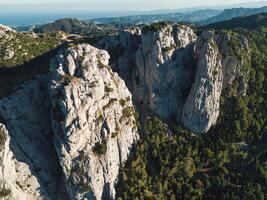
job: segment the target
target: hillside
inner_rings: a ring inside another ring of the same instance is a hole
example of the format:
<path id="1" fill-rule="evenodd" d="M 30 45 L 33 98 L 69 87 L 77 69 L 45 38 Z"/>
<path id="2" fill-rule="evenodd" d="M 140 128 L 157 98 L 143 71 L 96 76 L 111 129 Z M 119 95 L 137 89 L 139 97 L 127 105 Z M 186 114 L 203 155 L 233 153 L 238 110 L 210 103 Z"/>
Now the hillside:
<path id="1" fill-rule="evenodd" d="M 95 19 L 93 20 L 99 23 L 114 23 L 114 22 L 118 23 L 125 24 L 129 23 L 137 25 L 140 24 L 150 24 L 154 22 L 162 21 L 183 22 L 196 22 L 205 20 L 211 17 L 215 16 L 221 12 L 220 10 L 204 9 L 206 10 L 201 10 L 186 12 L 180 12 L 174 13 L 176 12 L 166 14 L 142 15 L 127 16 L 121 17 L 100 18 Z"/>
<path id="2" fill-rule="evenodd" d="M 261 13 L 266 13 L 267 11 L 267 6 L 259 8 L 238 8 L 226 9 L 221 13 L 216 16 L 210 18 L 205 21 L 200 22 L 203 24 L 209 24 L 217 22 L 222 21 L 228 20 L 237 17 L 253 15 Z"/>
<path id="3" fill-rule="evenodd" d="M 62 31 L 66 33 L 76 34 L 83 35 L 89 34 L 98 33 L 102 31 L 102 28 L 97 26 L 94 22 L 90 21 L 86 21 L 69 18 L 63 18 L 65 19 L 60 19 L 48 24 L 45 24 L 41 26 L 34 29 L 33 31 L 37 33 L 42 33 L 55 32 Z"/>
<path id="4" fill-rule="evenodd" d="M 0 67 L 11 67 L 19 65 L 31 60 L 36 57 L 45 53 L 52 49 L 57 47 L 62 41 L 63 34 L 55 33 L 46 33 L 42 34 L 28 33 L 21 33 L 17 32 L 10 28 L 2 25 L 0 25 L 0 44 L 1 48 L 0 51 Z"/>
<path id="5" fill-rule="evenodd" d="M 242 28 L 250 30 L 257 30 L 263 27 L 267 27 L 267 13 L 261 13 L 263 14 L 259 14 L 250 16 L 233 18 L 234 19 L 219 22 L 208 25 L 207 27 L 218 29 L 235 29 Z"/>

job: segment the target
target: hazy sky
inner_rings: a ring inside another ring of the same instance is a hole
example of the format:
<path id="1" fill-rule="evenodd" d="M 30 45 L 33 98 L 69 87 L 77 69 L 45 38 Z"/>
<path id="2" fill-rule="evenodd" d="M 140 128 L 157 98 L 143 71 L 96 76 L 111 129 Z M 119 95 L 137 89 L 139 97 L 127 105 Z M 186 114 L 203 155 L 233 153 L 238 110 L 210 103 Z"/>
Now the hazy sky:
<path id="1" fill-rule="evenodd" d="M 165 9 L 176 9 L 189 7 L 204 6 L 210 6 L 219 5 L 232 4 L 258 1 L 260 0 L 0 0 L 0 4 L 57 4 L 56 7 L 60 7 L 60 6 L 68 8 L 68 7 L 84 9 L 97 10 L 102 10 L 116 11 L 124 9 L 131 10 L 142 10 Z"/>
<path id="2" fill-rule="evenodd" d="M 219 9 L 229 8 L 233 6 L 226 6 L 229 5 L 238 4 L 237 6 L 242 3 L 253 2 L 248 7 L 260 6 L 254 2 L 263 2 L 262 6 L 267 5 L 267 0 L 0 0 L 0 23 L 12 26 L 17 26 L 50 22 L 60 18 L 68 17 L 82 19 L 89 19 L 103 17 L 121 16 L 139 14 L 146 14 L 163 12 L 158 10 L 170 9 L 177 10 L 187 8 L 205 8 L 209 7 Z"/>

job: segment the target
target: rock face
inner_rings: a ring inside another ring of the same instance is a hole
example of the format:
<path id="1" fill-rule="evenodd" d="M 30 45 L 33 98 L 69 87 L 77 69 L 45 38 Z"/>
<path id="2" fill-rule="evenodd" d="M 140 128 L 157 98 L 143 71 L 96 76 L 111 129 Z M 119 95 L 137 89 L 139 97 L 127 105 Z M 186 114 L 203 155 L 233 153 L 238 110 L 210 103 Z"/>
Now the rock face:
<path id="1" fill-rule="evenodd" d="M 208 131 L 211 126 L 215 124 L 219 115 L 220 98 L 222 89 L 223 81 L 223 71 L 221 56 L 219 52 L 218 48 L 213 38 L 213 34 L 210 32 L 203 32 L 201 36 L 196 43 L 196 51 L 197 63 L 196 74 L 195 79 L 190 92 L 187 98 L 183 109 L 182 120 L 184 126 L 188 128 L 192 131 L 196 133 L 204 133 Z"/>
<path id="2" fill-rule="evenodd" d="M 53 144 L 52 139 L 52 132 L 49 114 L 50 106 L 47 87 L 48 81 L 47 77 L 43 76 L 39 76 L 21 86 L 10 96 L 5 98 L 0 101 L 0 111 L 1 121 L 5 122 L 6 128 L 2 126 L 7 139 L 2 152 L 1 151 L 2 163 L 0 167 L 2 174 L 0 181 L 2 181 L 1 186 L 11 189 L 11 199 L 56 199 L 60 190 L 59 186 L 61 177 L 59 164 Z"/>
<path id="3" fill-rule="evenodd" d="M 23 162 L 18 161 L 15 157 L 14 153 L 11 149 L 11 140 L 9 134 L 4 125 L 0 124 L 0 130 L 1 134 L 4 134 L 5 140 L 4 145 L 0 149 L 0 186 L 0 190 L 2 194 L 6 199 L 15 200 L 19 199 L 24 200 L 50 199 L 51 199 L 48 194 L 38 188 L 42 188 L 41 187 L 36 176 L 34 176 L 31 170 L 27 164 Z"/>
<path id="4" fill-rule="evenodd" d="M 237 95 L 245 95 L 247 90 L 248 78 L 249 72 L 246 68 L 245 70 L 245 65 L 250 65 L 251 60 L 251 49 L 249 48 L 249 44 L 248 39 L 241 35 L 231 36 L 224 34 L 218 34 L 214 35 L 214 40 L 218 46 L 218 48 L 222 57 L 221 60 L 222 60 L 223 70 L 223 88 L 225 88 L 231 86 L 234 81 L 237 81 L 239 86 L 237 93 Z M 240 46 L 237 49 L 235 46 L 233 46 L 237 44 Z M 234 42 L 235 40 L 235 44 L 231 44 L 233 40 Z M 237 57 L 235 54 L 239 54 L 239 56 Z M 232 49 L 235 48 L 234 50 Z M 238 52 L 233 52 L 236 51 Z"/>
<path id="5" fill-rule="evenodd" d="M 125 162 L 130 152 L 131 147 L 138 138 L 135 122 L 133 105 L 131 99 L 131 95 L 124 83 L 117 74 L 112 72 L 108 65 L 109 56 L 107 52 L 99 50 L 89 45 L 84 44 L 64 50 L 60 51 L 56 57 L 51 63 L 51 75 L 50 94 L 53 106 L 52 115 L 53 128 L 55 135 L 55 143 L 58 155 L 65 174 L 67 191 L 71 199 L 112 199 L 116 196 L 114 186 L 116 182 L 120 166 Z"/>
<path id="6" fill-rule="evenodd" d="M 131 95 L 122 79 L 108 67 L 109 56 L 107 52 L 99 50 L 89 45 L 79 45 L 59 52 L 57 57 L 52 61 L 50 73 L 51 79 L 44 75 L 39 76 L 18 87 L 13 94 L 0 100 L 0 120 L 7 126 L 1 125 L 1 129 L 6 139 L 0 150 L 1 163 L 0 186 L 1 192 L 6 191 L 9 199 L 23 199 L 27 200 L 40 199 L 110 199 L 115 198 L 115 185 L 119 171 L 119 167 L 125 162 L 129 155 L 133 144 L 139 138 L 134 113 Z M 65 187 L 68 195 L 64 195 Z"/>
<path id="7" fill-rule="evenodd" d="M 117 35 L 101 41 L 97 46 L 108 50 L 111 56 L 112 67 L 126 82 L 127 86 L 133 94 L 133 99 L 135 104 L 142 109 L 138 110 L 143 114 L 145 109 L 151 111 L 155 114 L 164 119 L 170 119 L 182 124 L 188 129 L 196 133 L 204 133 L 208 131 L 211 126 L 215 124 L 219 115 L 219 101 L 222 89 L 227 87 L 237 80 L 240 86 L 239 90 L 239 94 L 246 94 L 246 74 L 243 70 L 244 61 L 239 59 L 233 54 L 231 44 L 232 38 L 226 34 L 216 34 L 205 30 L 201 35 L 197 37 L 193 30 L 187 26 L 175 25 L 167 25 L 155 30 L 153 29 L 145 31 L 137 28 L 127 30 Z M 247 52 L 249 52 L 248 43 L 247 39 L 243 37 L 237 37 L 237 43 Z"/>
<path id="8" fill-rule="evenodd" d="M 196 40 L 196 36 L 190 27 L 183 26 L 173 26 L 169 25 L 158 31 L 149 31 L 141 35 L 141 44 L 135 55 L 136 69 L 134 73 L 134 89 L 133 93 L 139 103 L 146 106 L 162 118 L 166 119 L 169 118 L 174 118 L 179 121 L 182 108 L 186 96 L 191 86 L 194 76 L 194 71 L 193 44 Z"/>
<path id="9" fill-rule="evenodd" d="M 175 25 L 168 25 L 156 31 L 154 30 L 143 32 L 138 28 L 129 29 L 117 35 L 101 41 L 98 45 L 101 48 L 107 49 L 111 56 L 112 67 L 125 81 L 133 96 L 135 103 L 141 107 L 145 107 L 151 110 L 163 118 L 174 118 L 180 120 L 183 105 L 188 92 L 193 82 L 195 65 L 194 60 L 194 50 L 193 45 L 197 37 L 193 30 L 187 26 Z M 115 48 L 119 49 L 116 55 L 112 52 Z"/>

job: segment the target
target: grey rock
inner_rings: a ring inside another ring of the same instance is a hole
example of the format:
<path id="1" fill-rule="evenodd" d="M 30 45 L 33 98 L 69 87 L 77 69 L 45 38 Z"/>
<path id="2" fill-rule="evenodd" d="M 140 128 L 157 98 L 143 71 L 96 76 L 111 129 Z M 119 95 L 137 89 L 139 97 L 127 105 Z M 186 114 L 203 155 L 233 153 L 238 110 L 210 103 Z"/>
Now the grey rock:
<path id="1" fill-rule="evenodd" d="M 0 111 L 1 121 L 3 121 L 8 131 L 8 140 L 6 146 L 6 151 L 4 161 L 4 170 L 7 169 L 11 171 L 5 173 L 4 178 L 6 184 L 10 186 L 14 200 L 19 195 L 19 199 L 55 199 L 58 197 L 60 176 L 59 164 L 53 144 L 52 139 L 52 131 L 49 114 L 50 106 L 50 102 L 48 96 L 47 84 L 48 84 L 46 76 L 39 76 L 34 79 L 17 88 L 15 92 L 10 96 L 0 100 Z"/>
<path id="2" fill-rule="evenodd" d="M 52 115 L 53 129 L 56 137 L 55 140 L 56 149 L 65 175 L 67 191 L 71 199 L 101 199 L 106 198 L 111 199 L 115 199 L 115 191 L 114 187 L 117 180 L 119 169 L 127 159 L 133 144 L 139 137 L 135 126 L 134 109 L 131 99 L 131 95 L 124 83 L 117 73 L 113 73 L 108 64 L 109 56 L 107 52 L 98 49 L 86 44 L 82 44 L 77 46 L 60 51 L 56 57 L 51 63 L 51 73 L 50 94 L 53 106 Z M 103 154 L 94 150 L 97 142 L 107 149 Z M 120 99 L 126 102 L 125 108 L 120 104 Z"/>
<path id="3" fill-rule="evenodd" d="M 206 133 L 212 125 L 216 124 L 217 119 L 219 115 L 219 108 L 220 102 L 219 102 L 222 89 L 223 82 L 223 78 L 222 63 L 220 57 L 219 51 L 216 43 L 212 39 L 210 35 L 208 41 L 207 40 L 206 34 L 201 34 L 205 36 L 204 38 L 199 38 L 196 44 L 196 48 L 197 66 L 195 80 L 187 99 L 183 109 L 183 113 L 182 118 L 183 125 L 195 133 Z"/>

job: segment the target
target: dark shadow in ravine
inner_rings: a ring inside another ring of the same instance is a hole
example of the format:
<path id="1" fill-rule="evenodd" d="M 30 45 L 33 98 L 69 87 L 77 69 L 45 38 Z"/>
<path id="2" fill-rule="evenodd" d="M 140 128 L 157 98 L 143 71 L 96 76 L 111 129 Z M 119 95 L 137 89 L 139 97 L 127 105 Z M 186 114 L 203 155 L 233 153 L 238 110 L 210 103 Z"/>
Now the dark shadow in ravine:
<path id="1" fill-rule="evenodd" d="M 60 46 L 22 65 L 10 68 L 6 67 L 0 67 L 0 122 L 6 125 L 10 136 L 10 148 L 13 153 L 15 158 L 20 162 L 25 163 L 29 168 L 30 172 L 37 180 L 40 186 L 39 191 L 41 193 L 44 200 L 52 199 L 59 200 L 68 200 L 65 189 L 63 174 L 53 141 L 53 133 L 51 125 L 50 113 L 51 109 L 51 103 L 49 99 L 48 86 L 48 77 L 45 75 L 48 71 L 51 58 L 55 56 Z M 2 97 L 9 96 L 6 98 Z"/>
<path id="2" fill-rule="evenodd" d="M 26 81 L 31 79 L 35 76 L 39 74 L 43 74 L 48 72 L 51 58 L 56 55 L 57 51 L 65 44 L 63 44 L 53 49 L 44 54 L 40 55 L 25 63 L 24 64 L 13 67 L 4 66 L 0 66 L 0 99 L 11 94 L 14 90 L 15 87 L 21 84 Z"/>

